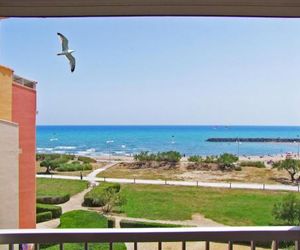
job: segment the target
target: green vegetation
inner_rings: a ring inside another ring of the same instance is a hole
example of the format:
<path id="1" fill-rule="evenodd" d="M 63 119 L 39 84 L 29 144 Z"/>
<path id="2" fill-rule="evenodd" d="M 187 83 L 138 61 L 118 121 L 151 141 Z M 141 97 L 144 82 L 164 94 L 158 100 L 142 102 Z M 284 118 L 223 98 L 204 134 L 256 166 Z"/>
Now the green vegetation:
<path id="1" fill-rule="evenodd" d="M 274 204 L 273 213 L 273 215 L 276 221 L 280 224 L 285 225 L 289 225 L 293 226 L 295 225 L 299 226 L 300 224 L 300 201 L 299 197 L 296 197 L 296 195 L 291 193 L 283 197 L 281 202 Z"/>
<path id="2" fill-rule="evenodd" d="M 203 162 L 203 158 L 202 157 L 197 155 L 192 155 L 194 156 L 190 156 L 188 159 L 188 161 L 196 163 L 200 163 Z"/>
<path id="3" fill-rule="evenodd" d="M 234 163 L 238 161 L 238 157 L 235 156 L 235 155 L 227 153 L 223 153 L 225 154 L 220 155 L 217 160 L 217 162 L 219 166 L 222 170 L 233 169 L 235 167 L 234 164 Z"/>
<path id="4" fill-rule="evenodd" d="M 47 212 L 51 212 L 52 216 L 52 218 L 59 218 L 61 216 L 62 212 L 62 211 L 61 207 L 52 205 L 44 204 L 39 204 L 39 202 L 36 206 L 36 211 L 37 215 L 40 213 Z"/>
<path id="5" fill-rule="evenodd" d="M 79 162 L 73 162 L 69 163 L 65 163 L 58 165 L 60 166 L 55 169 L 60 172 L 79 171 L 92 170 L 92 165 L 88 163 L 84 163 L 82 164 Z"/>
<path id="6" fill-rule="evenodd" d="M 125 220 L 124 219 L 120 221 L 120 227 L 123 228 L 147 228 L 164 227 L 182 227 L 181 225 L 169 224 L 158 223 L 150 222 L 141 222 L 139 221 Z"/>
<path id="7" fill-rule="evenodd" d="M 118 183 L 108 183 L 104 182 L 94 188 L 84 196 L 84 199 L 83 206 L 94 207 L 100 207 L 104 206 L 109 203 L 110 200 L 112 195 L 119 193 L 120 189 L 120 184 Z"/>
<path id="8" fill-rule="evenodd" d="M 141 153 L 134 155 L 134 159 L 138 161 L 144 162 L 151 161 L 166 162 L 170 162 L 174 163 L 179 162 L 181 158 L 181 154 L 179 152 L 175 151 L 161 152 L 155 153 L 151 153 L 151 154 L 147 151 L 142 151 Z"/>
<path id="9" fill-rule="evenodd" d="M 300 169 L 300 162 L 299 160 L 291 159 L 286 159 L 281 161 L 273 163 L 273 168 L 275 168 L 279 170 L 286 170 L 290 176 L 291 182 L 293 182 L 296 180 L 295 176 L 299 173 Z M 299 180 L 300 176 L 298 179 Z"/>
<path id="10" fill-rule="evenodd" d="M 50 174 L 52 170 L 56 170 L 62 172 L 77 171 L 92 170 L 92 166 L 91 163 L 95 163 L 97 161 L 89 157 L 81 156 L 77 156 L 77 161 L 74 155 L 60 154 L 37 154 L 36 159 L 38 161 L 40 161 L 40 166 L 46 168 L 46 174 Z"/>
<path id="11" fill-rule="evenodd" d="M 36 217 L 36 222 L 38 223 L 50 220 L 52 219 L 52 213 L 49 211 L 45 212 L 42 212 L 37 214 Z"/>
<path id="12" fill-rule="evenodd" d="M 60 223 L 59 228 L 108 228 L 108 222 L 106 218 L 102 215 L 96 212 L 79 210 L 74 210 L 76 211 L 71 211 L 63 214 L 60 219 Z M 89 243 L 89 249 L 94 250 L 108 250 L 109 248 L 108 243 Z M 64 245 L 64 250 L 73 250 L 84 249 L 84 243 L 68 243 Z M 112 247 L 116 250 L 125 250 L 126 248 L 124 243 L 115 243 Z M 59 250 L 59 245 L 46 246 L 45 245 L 40 248 L 51 250 Z"/>
<path id="13" fill-rule="evenodd" d="M 121 207 L 122 211 L 126 213 L 128 217 L 169 220 L 190 220 L 193 214 L 199 213 L 215 221 L 226 225 L 237 226 L 255 225 L 260 226 L 274 224 L 274 219 L 272 215 L 273 205 L 281 199 L 287 192 L 243 190 L 236 190 L 209 188 L 191 187 L 162 186 L 150 185 L 133 185 L 127 184 L 122 186 L 121 194 L 125 196 L 127 202 Z"/>
<path id="14" fill-rule="evenodd" d="M 89 157 L 83 156 L 78 156 L 78 161 L 80 161 L 84 163 L 95 163 L 98 162 L 94 159 Z"/>
<path id="15" fill-rule="evenodd" d="M 259 161 L 243 161 L 238 164 L 242 167 L 253 167 L 260 168 L 264 168 L 266 167 L 264 163 L 265 162 Z"/>
<path id="16" fill-rule="evenodd" d="M 205 163 L 217 163 L 218 157 L 219 156 L 210 155 L 212 156 L 206 156 L 206 158 L 202 161 Z"/>
<path id="17" fill-rule="evenodd" d="M 39 203 L 54 204 L 58 204 L 63 203 L 69 200 L 70 196 L 71 196 L 78 193 L 82 191 L 87 187 L 87 181 L 75 180 L 54 179 L 42 178 L 37 178 L 37 202 Z"/>
<path id="18" fill-rule="evenodd" d="M 218 157 L 218 156 L 211 155 L 213 156 L 207 156 L 204 158 L 200 157 L 202 156 L 196 155 L 190 156 L 188 159 L 189 162 L 199 163 L 214 164 L 218 164 L 218 167 L 222 170 L 230 170 L 234 169 L 236 170 L 240 170 L 242 169 L 234 165 L 238 160 L 238 156 L 237 158 L 235 155 L 227 153 L 224 153 Z"/>

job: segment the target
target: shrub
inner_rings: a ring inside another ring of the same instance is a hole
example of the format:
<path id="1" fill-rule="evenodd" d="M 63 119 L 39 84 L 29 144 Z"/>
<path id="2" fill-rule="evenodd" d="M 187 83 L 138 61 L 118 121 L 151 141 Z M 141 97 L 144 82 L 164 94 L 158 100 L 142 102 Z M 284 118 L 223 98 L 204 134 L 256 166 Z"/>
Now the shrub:
<path id="1" fill-rule="evenodd" d="M 52 219 L 52 214 L 49 210 L 48 212 L 42 212 L 37 214 L 36 217 L 36 222 L 38 223 L 50 220 Z"/>
<path id="2" fill-rule="evenodd" d="M 260 168 L 264 168 L 266 167 L 264 163 L 265 162 L 259 161 L 242 161 L 239 165 L 242 167 L 253 167 Z"/>
<path id="3" fill-rule="evenodd" d="M 206 156 L 206 158 L 202 161 L 205 163 L 217 163 L 218 159 L 218 157 L 213 155 L 211 156 Z"/>
<path id="4" fill-rule="evenodd" d="M 226 153 L 225 153 L 221 155 L 220 156 L 217 160 L 217 164 L 218 163 L 220 168 L 223 170 L 229 169 L 233 169 L 234 167 L 234 163 L 238 161 L 238 157 L 232 154 Z"/>
<path id="5" fill-rule="evenodd" d="M 147 151 L 143 151 L 138 154 L 134 155 L 134 159 L 138 161 L 155 161 L 156 155 L 154 154 L 149 154 L 149 152 Z"/>
<path id="6" fill-rule="evenodd" d="M 101 183 L 100 185 L 94 188 L 86 194 L 85 193 L 84 199 L 83 206 L 94 207 L 101 207 L 105 205 L 107 201 L 107 193 L 109 192 L 118 193 L 120 189 L 120 184 L 118 183 Z"/>
<path id="7" fill-rule="evenodd" d="M 109 217 L 108 219 L 107 217 L 108 227 L 109 228 L 115 228 L 115 222 L 116 224 L 115 219 L 116 218 Z"/>
<path id="8" fill-rule="evenodd" d="M 56 168 L 56 170 L 60 172 L 73 171 L 77 171 L 92 170 L 92 165 L 88 163 L 81 164 L 78 162 L 74 162 L 70 163 L 60 164 L 59 167 Z"/>
<path id="9" fill-rule="evenodd" d="M 283 197 L 282 201 L 277 203 L 274 205 L 272 213 L 275 219 L 276 220 L 281 223 L 283 222 L 286 225 L 292 225 L 290 226 L 296 225 L 300 225 L 300 200 L 294 195 L 296 194 L 289 194 L 284 197 Z"/>
<path id="10" fill-rule="evenodd" d="M 59 204 L 67 202 L 70 199 L 70 195 L 68 194 L 64 194 L 66 195 L 58 196 L 38 196 L 36 200 L 38 202 L 36 203 L 47 204 Z"/>
<path id="11" fill-rule="evenodd" d="M 234 169 L 236 171 L 242 171 L 242 167 L 240 166 L 235 166 Z"/>
<path id="12" fill-rule="evenodd" d="M 203 161 L 202 157 L 197 155 L 193 155 L 195 156 L 190 156 L 188 159 L 188 161 L 192 162 L 199 163 Z"/>
<path id="13" fill-rule="evenodd" d="M 78 161 L 80 161 L 84 163 L 95 163 L 98 162 L 94 159 L 90 157 L 82 156 L 78 156 Z"/>
<path id="14" fill-rule="evenodd" d="M 172 224 L 165 224 L 161 223 L 145 222 L 136 221 L 126 220 L 121 220 L 120 223 L 120 227 L 123 228 L 148 228 L 165 227 L 181 227 L 183 226 Z"/>
<path id="15" fill-rule="evenodd" d="M 42 204 L 37 204 L 36 207 L 36 211 L 37 213 L 48 212 L 48 211 L 51 212 L 52 216 L 52 218 L 59 218 L 61 216 L 62 212 L 62 208 L 58 206 Z"/>
<path id="16" fill-rule="evenodd" d="M 179 162 L 181 158 L 181 154 L 179 152 L 175 151 L 159 152 L 155 154 L 153 153 L 150 154 L 148 151 L 142 151 L 141 153 L 134 155 L 134 159 L 138 161 L 157 161 L 162 162 L 160 161 L 171 162 Z"/>

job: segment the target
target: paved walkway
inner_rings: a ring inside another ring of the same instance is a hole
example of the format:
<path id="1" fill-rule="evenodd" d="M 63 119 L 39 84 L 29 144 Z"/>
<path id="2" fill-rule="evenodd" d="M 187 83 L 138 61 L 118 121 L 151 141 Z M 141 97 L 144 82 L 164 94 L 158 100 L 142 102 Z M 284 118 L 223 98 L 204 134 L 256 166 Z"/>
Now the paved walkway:
<path id="1" fill-rule="evenodd" d="M 62 209 L 62 213 L 63 213 L 74 210 L 85 210 L 89 209 L 87 207 L 83 207 L 82 204 L 84 200 L 84 195 L 92 189 L 90 188 L 88 188 L 83 191 L 71 197 L 70 200 L 65 203 L 57 205 L 60 206 Z M 52 220 L 40 223 L 37 224 L 37 228 L 42 229 L 47 229 L 56 228 L 59 226 L 60 220 L 58 219 L 54 219 Z"/>
<path id="2" fill-rule="evenodd" d="M 91 190 L 91 187 L 71 197 L 70 200 L 65 203 L 57 205 L 62 208 L 62 213 L 63 213 L 74 210 L 85 210 L 89 209 L 87 207 L 83 207 L 82 204 L 84 200 L 84 195 Z M 97 174 L 117 164 L 117 162 L 112 163 L 108 164 L 107 165 L 101 168 L 95 170 L 88 175 L 83 179 L 85 179 L 91 183 L 92 185 L 96 183 L 95 179 L 96 179 Z M 37 228 L 41 229 L 45 229 L 56 228 L 59 226 L 60 220 L 58 219 L 54 219 L 52 220 L 40 223 L 37 224 Z M 61 179 L 74 179 L 74 177 L 77 179 L 81 179 L 79 178 L 81 177 L 72 176 L 63 176 L 66 177 Z M 56 178 L 56 175 L 52 175 L 54 176 L 50 176 L 50 178 Z M 49 177 L 49 174 L 45 176 Z"/>
<path id="3" fill-rule="evenodd" d="M 248 183 L 240 183 L 232 182 L 234 183 L 216 182 L 211 182 L 183 181 L 161 180 L 152 180 L 136 179 L 114 178 L 94 177 L 99 173 L 105 170 L 110 167 L 111 167 L 118 163 L 112 163 L 107 165 L 103 168 L 98 169 L 91 173 L 91 176 L 83 177 L 83 180 L 92 181 L 93 183 L 102 181 L 120 183 L 143 184 L 164 185 L 187 186 L 212 187 L 216 188 L 239 189 L 267 190 L 290 191 L 299 192 L 299 186 L 295 186 L 278 184 L 270 184 Z M 81 177 L 72 176 L 52 175 L 54 176 L 46 175 L 37 175 L 37 177 L 49 178 L 66 179 L 72 179 L 77 180 Z M 97 173 L 93 172 L 97 171 Z"/>

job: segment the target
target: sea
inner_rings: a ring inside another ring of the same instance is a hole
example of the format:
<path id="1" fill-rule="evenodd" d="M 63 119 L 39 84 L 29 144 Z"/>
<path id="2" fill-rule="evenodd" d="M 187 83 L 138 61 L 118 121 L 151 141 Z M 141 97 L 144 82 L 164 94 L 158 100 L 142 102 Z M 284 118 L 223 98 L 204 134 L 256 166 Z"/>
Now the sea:
<path id="1" fill-rule="evenodd" d="M 226 152 L 229 153 L 250 156 L 258 155 L 258 156 L 283 154 L 288 153 L 297 153 L 299 149 L 299 143 L 256 143 L 234 142 L 230 143 L 218 142 L 206 142 L 207 139 L 213 137 L 229 137 L 233 138 L 254 137 L 287 138 L 297 138 L 300 134 L 300 127 L 292 126 L 215 126 L 210 126 L 37 126 L 37 152 L 42 153 L 58 153 L 77 154 L 89 156 L 105 156 L 109 155 L 120 156 L 131 156 L 142 151 L 157 152 L 175 150 L 186 156 L 195 155 L 218 155 Z"/>

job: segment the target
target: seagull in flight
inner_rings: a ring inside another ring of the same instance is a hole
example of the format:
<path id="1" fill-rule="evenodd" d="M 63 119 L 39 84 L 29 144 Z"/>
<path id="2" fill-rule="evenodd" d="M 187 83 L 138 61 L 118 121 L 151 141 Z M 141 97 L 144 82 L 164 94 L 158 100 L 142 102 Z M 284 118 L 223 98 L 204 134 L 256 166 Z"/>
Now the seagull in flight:
<path id="1" fill-rule="evenodd" d="M 75 59 L 72 55 L 72 54 L 74 51 L 75 50 L 70 50 L 68 46 L 68 40 L 65 36 L 60 33 L 57 33 L 57 34 L 61 40 L 62 44 L 62 52 L 57 54 L 58 55 L 65 55 L 69 61 L 71 69 L 71 72 L 74 72 L 75 68 Z"/>

